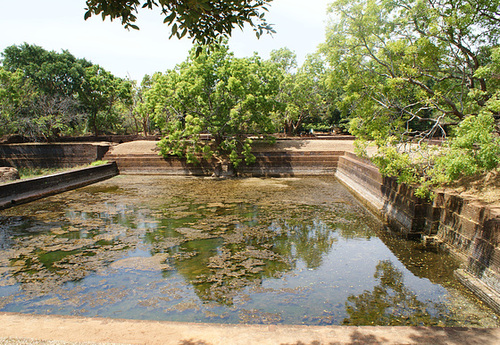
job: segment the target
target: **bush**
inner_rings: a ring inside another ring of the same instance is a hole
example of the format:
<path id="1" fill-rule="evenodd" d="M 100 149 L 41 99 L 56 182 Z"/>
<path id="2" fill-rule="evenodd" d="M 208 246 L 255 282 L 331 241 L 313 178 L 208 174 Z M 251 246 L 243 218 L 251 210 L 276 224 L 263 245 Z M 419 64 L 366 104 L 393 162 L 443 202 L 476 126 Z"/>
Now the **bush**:
<path id="1" fill-rule="evenodd" d="M 380 139 L 377 143 L 378 151 L 371 159 L 383 175 L 397 178 L 398 183 L 404 183 L 416 186 L 416 193 L 417 197 L 433 199 L 433 188 L 452 183 L 464 177 L 479 175 L 497 168 L 500 163 L 500 139 L 497 131 L 494 117 L 489 113 L 483 113 L 479 115 L 466 117 L 459 125 L 454 136 L 440 147 L 435 147 L 424 145 L 403 146 L 390 138 L 385 138 L 385 145 L 381 144 Z M 360 141 L 358 145 L 358 153 L 366 152 L 366 142 Z"/>
<path id="2" fill-rule="evenodd" d="M 500 140 L 495 129 L 495 120 L 491 114 L 487 113 L 468 117 L 460 123 L 455 137 L 450 140 L 447 146 L 445 153 L 437 158 L 435 167 L 432 173 L 442 182 L 451 182 L 463 176 L 470 176 L 486 172 L 496 168 L 500 162 Z"/>

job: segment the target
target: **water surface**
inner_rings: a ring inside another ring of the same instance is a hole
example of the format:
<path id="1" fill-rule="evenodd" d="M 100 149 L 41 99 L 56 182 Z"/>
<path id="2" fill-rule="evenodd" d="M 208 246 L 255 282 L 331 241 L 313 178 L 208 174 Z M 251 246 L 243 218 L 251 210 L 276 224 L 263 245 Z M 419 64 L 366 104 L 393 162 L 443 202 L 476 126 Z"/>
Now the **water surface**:
<path id="1" fill-rule="evenodd" d="M 110 180 L 0 212 L 0 311 L 139 319 L 228 323 L 335 325 L 430 325 L 498 327 L 497 316 L 478 301 L 452 277 L 458 263 L 450 257 L 393 235 L 342 186 L 332 178 L 247 179 L 219 180 L 198 178 L 147 176 L 119 176 Z"/>

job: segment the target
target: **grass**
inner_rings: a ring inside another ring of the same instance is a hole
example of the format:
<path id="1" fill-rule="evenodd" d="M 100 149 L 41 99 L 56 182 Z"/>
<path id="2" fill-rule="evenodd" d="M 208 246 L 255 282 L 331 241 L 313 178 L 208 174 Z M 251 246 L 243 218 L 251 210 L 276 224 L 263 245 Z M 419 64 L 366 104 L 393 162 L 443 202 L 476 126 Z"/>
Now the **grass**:
<path id="1" fill-rule="evenodd" d="M 106 161 L 99 160 L 93 162 L 88 165 L 64 168 L 18 168 L 19 176 L 20 174 L 20 179 L 25 179 L 43 176 L 72 170 L 79 169 L 91 166 L 97 166 L 109 163 Z"/>

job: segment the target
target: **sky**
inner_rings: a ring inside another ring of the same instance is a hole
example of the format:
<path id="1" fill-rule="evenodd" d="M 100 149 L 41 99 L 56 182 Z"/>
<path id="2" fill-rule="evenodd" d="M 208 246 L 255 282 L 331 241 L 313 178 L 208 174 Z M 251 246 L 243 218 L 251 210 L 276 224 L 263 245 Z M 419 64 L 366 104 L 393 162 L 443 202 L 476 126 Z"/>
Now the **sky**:
<path id="1" fill-rule="evenodd" d="M 40 46 L 47 50 L 61 51 L 67 50 L 78 58 L 85 58 L 111 72 L 116 76 L 141 81 L 144 75 L 171 69 L 186 59 L 193 42 L 188 38 L 179 39 L 175 38 L 169 39 L 170 28 L 163 23 L 163 16 L 152 11 L 140 11 L 138 17 L 139 31 L 123 29 L 119 21 L 102 21 L 101 16 L 94 16 L 86 21 L 83 19 L 85 11 L 85 0 L 0 0 L 0 53 L 8 46 L 26 43 Z M 266 16 L 268 22 L 273 24 L 277 33 L 272 36 L 266 34 L 258 40 L 251 27 L 246 27 L 243 32 L 236 28 L 229 42 L 230 48 L 237 57 L 247 57 L 256 52 L 266 60 L 272 50 L 287 47 L 296 53 L 299 66 L 308 54 L 315 52 L 318 45 L 324 41 L 325 29 L 328 22 L 327 5 L 333 0 L 273 0 Z"/>

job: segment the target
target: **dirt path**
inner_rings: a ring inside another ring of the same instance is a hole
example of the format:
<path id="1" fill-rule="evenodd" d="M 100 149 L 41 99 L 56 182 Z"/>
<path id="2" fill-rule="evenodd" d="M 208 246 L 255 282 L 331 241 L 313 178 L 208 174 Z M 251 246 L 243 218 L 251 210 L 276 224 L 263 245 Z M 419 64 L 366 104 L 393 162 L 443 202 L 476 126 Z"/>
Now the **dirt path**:
<path id="1" fill-rule="evenodd" d="M 442 328 L 420 327 L 365 327 L 319 326 L 251 325 L 226 325 L 122 320 L 90 318 L 25 315 L 2 313 L 0 317 L 0 344 L 38 344 L 95 343 L 170 345 L 242 345 L 293 344 L 297 345 L 344 344 L 434 344 L 487 345 L 500 343 L 500 329 Z"/>
<path id="2" fill-rule="evenodd" d="M 254 148 L 256 152 L 269 151 L 343 151 L 354 152 L 354 141 L 352 140 L 340 139 L 342 140 L 279 140 L 273 145 L 258 145 Z M 112 146 L 110 151 L 113 155 L 146 154 L 158 152 L 157 145 L 158 141 L 134 141 Z"/>

